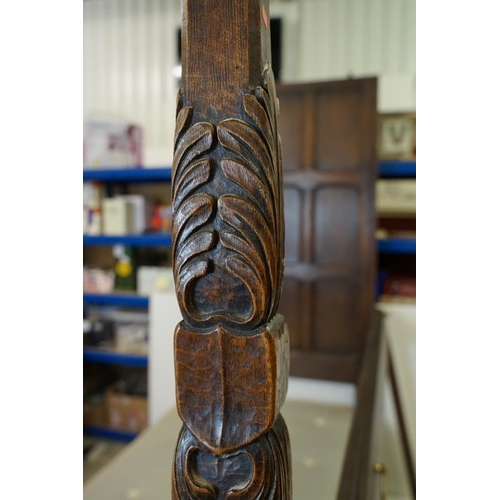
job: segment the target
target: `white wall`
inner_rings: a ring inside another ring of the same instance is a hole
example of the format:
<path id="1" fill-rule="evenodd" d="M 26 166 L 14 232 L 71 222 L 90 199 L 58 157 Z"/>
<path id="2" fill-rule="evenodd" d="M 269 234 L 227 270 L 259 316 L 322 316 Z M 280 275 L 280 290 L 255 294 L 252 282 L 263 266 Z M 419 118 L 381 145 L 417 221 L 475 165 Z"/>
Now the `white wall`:
<path id="1" fill-rule="evenodd" d="M 177 87 L 172 72 L 176 54 L 176 30 L 180 17 L 180 1 L 174 0 L 95 0 L 83 3 L 84 21 L 84 86 L 83 104 L 84 118 L 106 116 L 131 120 L 143 126 L 145 134 L 145 162 L 151 166 L 166 166 L 171 164 L 175 107 Z"/>
<path id="2" fill-rule="evenodd" d="M 176 30 L 180 23 L 181 0 L 95 0 L 83 2 L 84 22 L 84 118 L 95 116 L 121 117 L 141 124 L 145 131 L 145 162 L 147 166 L 163 166 L 171 164 L 177 84 L 173 75 L 173 68 L 176 63 Z M 282 80 L 286 82 L 299 82 L 369 76 L 379 76 L 378 108 L 382 112 L 415 110 L 415 0 L 292 0 L 287 2 L 271 1 L 271 16 L 284 16 Z"/>
<path id="3" fill-rule="evenodd" d="M 300 63 L 296 77 L 301 81 L 340 79 L 351 77 L 379 76 L 378 108 L 380 112 L 407 111 L 415 111 L 415 81 L 416 65 L 415 61 L 416 33 L 415 8 L 416 0 L 303 0 L 298 2 L 300 25 L 298 54 Z"/>

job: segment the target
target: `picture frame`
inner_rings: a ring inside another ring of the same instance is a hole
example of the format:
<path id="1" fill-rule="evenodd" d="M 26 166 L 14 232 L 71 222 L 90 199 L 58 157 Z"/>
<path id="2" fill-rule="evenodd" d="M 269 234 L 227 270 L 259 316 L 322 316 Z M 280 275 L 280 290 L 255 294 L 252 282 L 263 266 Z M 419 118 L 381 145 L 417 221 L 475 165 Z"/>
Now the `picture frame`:
<path id="1" fill-rule="evenodd" d="M 380 160 L 410 160 L 416 158 L 416 113 L 389 113 L 385 114 L 379 114 L 378 139 L 378 155 Z"/>

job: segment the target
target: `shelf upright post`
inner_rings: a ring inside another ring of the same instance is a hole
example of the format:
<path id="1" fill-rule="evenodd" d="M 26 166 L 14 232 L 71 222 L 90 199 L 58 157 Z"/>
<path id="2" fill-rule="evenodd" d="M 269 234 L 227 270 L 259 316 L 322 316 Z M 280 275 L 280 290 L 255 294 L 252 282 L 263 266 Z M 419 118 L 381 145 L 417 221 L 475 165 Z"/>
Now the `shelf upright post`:
<path id="1" fill-rule="evenodd" d="M 287 392 L 289 361 L 289 335 L 283 318 L 277 311 L 282 285 L 284 261 L 283 200 L 280 144 L 277 125 L 278 113 L 273 74 L 271 70 L 269 0 L 183 0 L 182 39 L 182 81 L 178 99 L 173 170 L 173 251 L 175 286 L 183 320 L 176 328 L 174 341 L 177 408 L 183 423 L 178 440 L 173 467 L 172 498 L 185 500 L 194 498 L 291 499 L 291 458 L 288 432 L 280 411 Z"/>

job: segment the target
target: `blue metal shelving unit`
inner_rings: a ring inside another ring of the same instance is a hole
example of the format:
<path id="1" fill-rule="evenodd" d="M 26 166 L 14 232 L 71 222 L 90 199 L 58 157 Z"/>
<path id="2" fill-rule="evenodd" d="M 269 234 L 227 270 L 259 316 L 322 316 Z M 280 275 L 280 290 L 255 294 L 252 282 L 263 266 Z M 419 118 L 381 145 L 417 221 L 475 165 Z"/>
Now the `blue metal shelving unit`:
<path id="1" fill-rule="evenodd" d="M 167 183 L 171 181 L 172 173 L 171 168 L 152 168 L 148 169 L 117 169 L 83 170 L 83 182 L 124 183 L 137 183 L 160 182 Z M 170 234 L 145 234 L 141 235 L 109 236 L 105 235 L 92 236 L 83 235 L 83 246 L 110 246 L 118 244 L 137 247 L 170 247 L 173 241 Z M 135 367 L 148 368 L 148 357 L 139 355 L 119 353 L 84 347 L 83 352 L 83 360 L 87 362 Z M 83 293 L 83 302 L 89 304 L 146 309 L 149 307 L 149 297 L 140 296 L 131 294 L 95 294 Z M 83 434 L 102 438 L 129 442 L 136 438 L 138 434 L 134 432 L 122 431 L 100 426 L 83 426 Z"/>
<path id="2" fill-rule="evenodd" d="M 381 161 L 379 165 L 379 178 L 389 178 L 393 179 L 404 178 L 412 179 L 416 178 L 416 160 L 410 160 L 404 161 L 400 160 L 396 160 L 392 161 Z M 379 253 L 406 254 L 416 254 L 416 239 L 406 238 L 389 238 L 387 239 L 380 239 L 377 243 Z"/>
<path id="3" fill-rule="evenodd" d="M 101 182 L 128 182 L 132 183 L 141 182 L 171 182 L 171 168 L 142 168 L 140 169 L 113 169 L 83 170 L 83 181 L 86 182 L 92 181 Z"/>
<path id="4" fill-rule="evenodd" d="M 161 168 L 120 169 L 93 169 L 83 170 L 83 181 L 110 182 L 171 182 L 172 169 L 165 166 Z M 416 160 L 384 160 L 379 163 L 379 177 L 384 178 L 416 178 Z"/>
<path id="5" fill-rule="evenodd" d="M 83 352 L 83 360 L 87 362 L 91 362 L 103 364 L 119 365 L 123 366 L 147 368 L 148 364 L 148 357 L 134 354 L 127 354 L 110 351 L 107 351 L 94 348 L 84 347 Z"/>
<path id="6" fill-rule="evenodd" d="M 99 235 L 95 236 L 87 235 L 83 235 L 83 246 L 107 246 L 120 244 L 128 246 L 141 247 L 171 247 L 172 239 L 170 234 L 145 234 L 143 235 L 129 235 L 117 236 Z"/>
<path id="7" fill-rule="evenodd" d="M 381 253 L 404 254 L 416 254 L 416 239 L 406 238 L 389 238 L 387 239 L 378 239 L 377 244 L 378 252 Z"/>
<path id="8" fill-rule="evenodd" d="M 83 433 L 89 436 L 93 436 L 102 438 L 107 439 L 123 441 L 129 442 L 135 439 L 138 435 L 138 433 L 127 431 L 117 430 L 105 427 L 97 426 L 83 426 Z"/>
<path id="9" fill-rule="evenodd" d="M 83 293 L 83 302 L 92 305 L 106 305 L 120 307 L 149 308 L 149 297 L 130 294 L 110 294 L 88 293 Z"/>
<path id="10" fill-rule="evenodd" d="M 416 178 L 416 161 L 414 160 L 403 161 L 399 160 L 392 161 L 381 161 L 379 164 L 379 178 Z"/>

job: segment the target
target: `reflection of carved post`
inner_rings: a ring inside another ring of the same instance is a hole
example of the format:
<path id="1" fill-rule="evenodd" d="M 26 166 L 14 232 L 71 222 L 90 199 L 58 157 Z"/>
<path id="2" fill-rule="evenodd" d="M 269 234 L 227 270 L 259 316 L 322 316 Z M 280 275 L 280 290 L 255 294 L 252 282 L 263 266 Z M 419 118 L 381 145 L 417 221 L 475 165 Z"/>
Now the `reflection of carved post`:
<path id="1" fill-rule="evenodd" d="M 291 499 L 290 453 L 288 433 L 280 411 L 287 392 L 289 357 L 288 333 L 282 316 L 276 314 L 282 286 L 284 254 L 281 164 L 274 79 L 270 66 L 270 35 L 268 0 L 183 0 L 182 66 L 183 74 L 178 104 L 173 177 L 173 206 L 174 272 L 177 294 L 183 317 L 175 332 L 175 363 L 178 411 L 184 423 L 178 441 L 173 470 L 173 499 Z"/>

